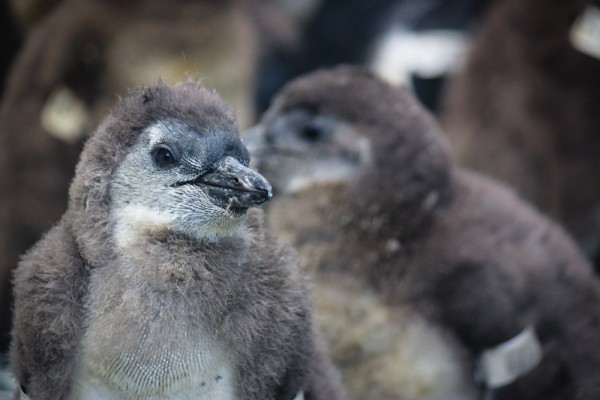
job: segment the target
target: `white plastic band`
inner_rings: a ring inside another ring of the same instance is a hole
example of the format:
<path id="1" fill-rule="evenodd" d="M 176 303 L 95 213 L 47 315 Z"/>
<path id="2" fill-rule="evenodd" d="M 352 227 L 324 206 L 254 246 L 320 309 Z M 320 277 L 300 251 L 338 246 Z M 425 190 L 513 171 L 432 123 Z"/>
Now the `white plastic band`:
<path id="1" fill-rule="evenodd" d="M 570 39 L 573 46 L 578 50 L 593 57 L 600 59 L 600 8 L 590 5 L 586 7 L 583 13 L 579 15 L 572 27 L 570 34 Z"/>
<path id="2" fill-rule="evenodd" d="M 483 377 L 487 387 L 493 389 L 508 385 L 521 376 L 527 373 L 536 367 L 540 362 L 542 358 L 542 348 L 533 328 L 529 327 L 515 337 L 507 341 L 492 349 L 484 351 L 480 359 L 480 366 Z"/>
<path id="3" fill-rule="evenodd" d="M 30 397 L 24 393 L 22 389 L 20 387 L 19 390 L 19 400 L 30 400 Z"/>
<path id="4" fill-rule="evenodd" d="M 303 391 L 301 391 L 295 396 L 294 400 L 304 400 L 304 395 Z"/>

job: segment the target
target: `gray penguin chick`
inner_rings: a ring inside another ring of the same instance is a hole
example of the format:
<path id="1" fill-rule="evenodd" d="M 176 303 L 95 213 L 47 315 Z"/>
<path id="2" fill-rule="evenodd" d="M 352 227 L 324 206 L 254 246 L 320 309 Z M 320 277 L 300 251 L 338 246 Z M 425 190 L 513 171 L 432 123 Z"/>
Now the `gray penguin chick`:
<path id="1" fill-rule="evenodd" d="M 341 399 L 337 377 L 313 328 L 311 306 L 306 283 L 297 266 L 293 252 L 270 236 L 263 226 L 261 211 L 247 209 L 262 204 L 271 197 L 271 185 L 259 174 L 248 167 L 249 155 L 241 140 L 233 112 L 218 96 L 196 83 L 188 82 L 171 87 L 161 84 L 132 93 L 111 112 L 85 146 L 70 189 L 69 207 L 58 224 L 22 258 L 14 277 L 15 308 L 11 358 L 12 369 L 24 393 L 34 399 L 290 399 Z"/>
<path id="2" fill-rule="evenodd" d="M 293 81 L 282 90 L 260 124 L 245 139 L 261 173 L 272 183 L 276 198 L 266 207 L 267 224 L 275 234 L 295 245 L 302 262 L 313 275 L 317 287 L 315 308 L 336 364 L 340 367 L 349 397 L 356 399 L 464 399 L 483 398 L 531 400 L 600 399 L 600 286 L 590 266 L 564 231 L 500 184 L 453 165 L 445 138 L 435 121 L 406 91 L 390 86 L 362 68 L 344 67 L 316 72 Z"/>

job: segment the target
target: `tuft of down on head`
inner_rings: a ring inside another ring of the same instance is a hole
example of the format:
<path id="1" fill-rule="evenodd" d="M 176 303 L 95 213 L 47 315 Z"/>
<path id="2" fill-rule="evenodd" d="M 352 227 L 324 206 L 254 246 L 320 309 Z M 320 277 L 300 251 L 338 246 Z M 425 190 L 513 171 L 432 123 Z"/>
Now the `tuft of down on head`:
<path id="1" fill-rule="evenodd" d="M 386 223 L 395 224 L 400 220 L 406 221 L 407 228 L 422 225 L 424 215 L 430 212 L 438 202 L 448 194 L 451 169 L 447 144 L 435 120 L 421 108 L 408 92 L 385 83 L 367 70 L 360 67 L 344 66 L 320 71 L 299 78 L 287 85 L 280 93 L 259 125 L 251 130 L 246 139 L 251 152 L 256 156 L 258 168 L 272 183 L 276 194 L 293 194 L 314 190 L 323 185 L 342 185 L 347 193 L 347 200 L 366 215 L 376 208 L 389 210 Z"/>
<path id="2" fill-rule="evenodd" d="M 93 261 L 105 257 L 101 250 L 109 243 L 118 246 L 131 246 L 139 239 L 169 233 L 182 234 L 198 239 L 209 239 L 230 234 L 241 225 L 247 208 L 267 202 L 271 195 L 270 185 L 262 176 L 248 167 L 249 155 L 239 136 L 234 113 L 215 93 L 207 90 L 197 83 L 189 81 L 170 87 L 161 83 L 155 86 L 135 91 L 111 112 L 85 146 L 70 191 L 69 211 L 72 227 L 87 258 Z"/>

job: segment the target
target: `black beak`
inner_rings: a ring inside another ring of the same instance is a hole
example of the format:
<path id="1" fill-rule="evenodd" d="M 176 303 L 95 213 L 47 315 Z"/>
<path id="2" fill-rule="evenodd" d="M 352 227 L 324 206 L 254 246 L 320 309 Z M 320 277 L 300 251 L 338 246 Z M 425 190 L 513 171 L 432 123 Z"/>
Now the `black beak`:
<path id="1" fill-rule="evenodd" d="M 209 195 L 222 205 L 229 209 L 238 210 L 261 205 L 271 199 L 272 195 L 272 188 L 268 181 L 261 175 L 257 172 L 243 165 L 233 157 L 225 157 L 216 165 L 216 170 L 201 177 L 194 183 L 206 185 Z"/>

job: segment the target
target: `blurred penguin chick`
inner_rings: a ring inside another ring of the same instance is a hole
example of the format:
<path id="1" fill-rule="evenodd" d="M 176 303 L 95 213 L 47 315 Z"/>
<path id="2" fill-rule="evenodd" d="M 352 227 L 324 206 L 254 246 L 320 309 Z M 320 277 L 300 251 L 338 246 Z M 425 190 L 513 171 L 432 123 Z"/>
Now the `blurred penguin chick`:
<path id="1" fill-rule="evenodd" d="M 465 71 L 450 83 L 445 106 L 444 122 L 458 162 L 462 165 L 503 181 L 544 212 L 564 225 L 600 272 L 600 116 L 597 111 L 600 95 L 600 0 L 584 0 L 546 2 L 542 0 L 509 0 L 496 2 L 475 38 L 474 47 L 467 61 Z"/>
<path id="2" fill-rule="evenodd" d="M 451 165 L 447 144 L 437 125 L 406 91 L 391 87 L 361 68 L 342 67 L 301 77 L 284 88 L 260 124 L 245 137 L 259 169 L 273 183 L 275 198 L 266 211 L 268 224 L 277 235 L 293 244 L 317 283 L 317 311 L 337 365 L 341 368 L 348 393 L 355 399 L 398 398 L 421 399 L 475 398 L 479 395 L 471 376 L 482 371 L 477 365 L 506 362 L 498 354 L 499 346 L 520 341 L 527 351 L 513 351 L 517 366 L 507 378 L 483 371 L 482 391 L 494 390 L 497 399 L 592 399 L 600 395 L 596 370 L 599 360 L 600 288 L 589 266 L 560 227 L 545 219 L 506 188 L 486 178 Z"/>

